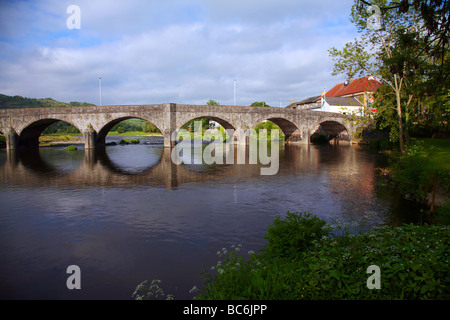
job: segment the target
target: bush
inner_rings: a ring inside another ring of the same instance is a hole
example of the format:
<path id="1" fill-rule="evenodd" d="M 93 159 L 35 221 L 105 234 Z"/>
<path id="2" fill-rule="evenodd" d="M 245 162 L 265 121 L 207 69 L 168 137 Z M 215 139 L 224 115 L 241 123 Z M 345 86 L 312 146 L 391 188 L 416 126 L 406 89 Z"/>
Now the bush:
<path id="1" fill-rule="evenodd" d="M 219 263 L 215 277 L 209 276 L 204 290 L 196 299 L 243 299 L 254 300 L 349 299 L 371 300 L 376 299 L 390 300 L 395 299 L 411 300 L 422 299 L 450 299 L 450 270 L 448 261 L 450 253 L 449 247 L 450 231 L 449 226 L 422 226 L 406 225 L 401 227 L 384 227 L 359 235 L 346 234 L 345 236 L 325 237 L 312 241 L 304 254 L 297 259 L 274 257 L 269 259 L 264 255 L 251 253 L 249 260 L 244 260 L 233 251 Z M 367 287 L 367 279 L 372 275 L 366 271 L 371 264 L 379 267 L 381 288 L 372 290 Z"/>
<path id="2" fill-rule="evenodd" d="M 447 202 L 440 206 L 438 208 L 436 211 L 436 218 L 437 222 L 443 225 L 450 225 L 450 200 L 447 201 Z"/>
<path id="3" fill-rule="evenodd" d="M 275 218 L 272 225 L 269 226 L 267 232 L 264 237 L 268 242 L 264 249 L 266 256 L 271 257 L 280 257 L 293 259 L 306 250 L 310 245 L 314 241 L 330 234 L 330 228 L 325 227 L 326 223 L 325 221 L 307 212 L 289 212 L 288 210 L 285 221 L 278 217 Z"/>
<path id="4" fill-rule="evenodd" d="M 68 145 L 65 149 L 65 151 L 71 152 L 76 151 L 79 149 L 74 145 L 70 145 L 69 147 Z"/>
<path id="5" fill-rule="evenodd" d="M 138 139 L 123 139 L 118 143 L 122 145 L 131 144 L 139 144 L 140 142 L 140 140 Z"/>
<path id="6" fill-rule="evenodd" d="M 390 169 L 392 176 L 392 180 L 403 194 L 420 202 L 424 202 L 436 184 L 441 185 L 447 192 L 450 188 L 450 176 L 446 161 L 446 153 L 442 156 L 439 149 L 432 145 L 425 146 L 424 140 L 418 140 L 409 146 L 405 155 L 392 159 Z"/>

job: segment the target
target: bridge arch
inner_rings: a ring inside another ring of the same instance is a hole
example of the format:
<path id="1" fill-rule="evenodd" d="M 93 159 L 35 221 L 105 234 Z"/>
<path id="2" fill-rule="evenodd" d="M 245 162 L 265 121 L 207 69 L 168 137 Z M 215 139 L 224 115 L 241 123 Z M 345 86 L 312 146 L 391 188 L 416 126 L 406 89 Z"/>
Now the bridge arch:
<path id="1" fill-rule="evenodd" d="M 324 136 L 330 141 L 334 140 L 335 142 L 342 141 L 346 141 L 351 142 L 351 135 L 350 131 L 344 123 L 335 119 L 323 119 L 322 121 L 318 122 L 315 126 L 313 130 L 313 135 L 317 135 Z"/>
<path id="2" fill-rule="evenodd" d="M 143 117 L 131 116 L 132 115 L 128 116 L 122 116 L 118 118 L 111 120 L 102 126 L 100 130 L 98 131 L 96 139 L 96 146 L 104 146 L 106 137 L 113 127 L 123 121 L 131 119 L 138 119 L 146 121 L 150 123 L 156 127 L 161 133 L 163 132 L 161 128 L 157 125 L 151 121 Z"/>
<path id="3" fill-rule="evenodd" d="M 301 141 L 303 137 L 301 132 L 297 125 L 295 124 L 291 121 L 287 119 L 280 117 L 270 117 L 266 119 L 259 118 L 261 119 L 259 119 L 253 123 L 252 128 L 255 128 L 257 124 L 258 124 L 266 120 L 268 120 L 274 123 L 279 127 L 283 134 L 285 138 L 285 142 L 294 142 Z"/>
<path id="4" fill-rule="evenodd" d="M 191 121 L 199 120 L 200 119 L 205 118 L 216 122 L 220 124 L 225 130 L 230 129 L 235 130 L 236 128 L 230 121 L 220 117 L 208 115 L 198 115 L 200 116 L 190 117 L 186 118 L 180 121 L 178 125 L 178 129 L 181 128 Z"/>
<path id="5" fill-rule="evenodd" d="M 26 125 L 21 131 L 18 138 L 18 147 L 31 147 L 35 148 L 39 147 L 39 138 L 42 133 L 46 128 L 55 123 L 60 121 L 65 122 L 72 125 L 78 130 L 82 132 L 77 126 L 69 120 L 56 118 L 47 118 L 43 119 L 40 119 L 32 122 Z"/>

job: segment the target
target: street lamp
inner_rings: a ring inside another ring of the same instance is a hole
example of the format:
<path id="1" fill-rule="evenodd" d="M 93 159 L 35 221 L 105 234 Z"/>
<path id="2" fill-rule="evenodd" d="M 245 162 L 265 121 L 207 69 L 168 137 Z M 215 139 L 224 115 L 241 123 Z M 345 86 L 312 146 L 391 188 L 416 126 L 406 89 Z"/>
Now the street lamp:
<path id="1" fill-rule="evenodd" d="M 234 106 L 236 106 L 236 79 L 234 79 Z"/>
<path id="2" fill-rule="evenodd" d="M 100 102 L 100 106 L 102 106 L 102 98 L 101 83 L 101 77 L 99 77 L 99 90 Z"/>

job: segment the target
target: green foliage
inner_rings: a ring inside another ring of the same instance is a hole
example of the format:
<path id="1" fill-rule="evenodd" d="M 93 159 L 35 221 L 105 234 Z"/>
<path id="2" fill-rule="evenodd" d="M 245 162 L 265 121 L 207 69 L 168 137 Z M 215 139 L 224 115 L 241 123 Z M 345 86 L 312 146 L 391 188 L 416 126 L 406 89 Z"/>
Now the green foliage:
<path id="1" fill-rule="evenodd" d="M 57 121 L 49 126 L 44 130 L 42 134 L 46 135 L 47 134 L 58 134 L 71 133 L 75 133 L 80 134 L 80 132 L 77 128 L 70 124 L 66 122 L 62 121 Z"/>
<path id="2" fill-rule="evenodd" d="M 85 102 L 82 103 L 78 102 L 73 102 L 67 103 L 56 101 L 50 98 L 40 99 L 30 98 L 26 98 L 19 96 L 9 96 L 0 94 L 0 107 L 4 108 L 9 107 L 57 107 L 80 106 L 94 106 L 96 105 Z"/>
<path id="3" fill-rule="evenodd" d="M 65 149 L 65 151 L 71 152 L 76 151 L 79 149 L 74 145 L 70 145 L 69 147 L 68 145 Z"/>
<path id="4" fill-rule="evenodd" d="M 373 140 L 369 141 L 369 146 L 371 149 L 382 150 L 380 151 L 389 150 L 394 150 L 396 146 L 396 144 L 395 144 L 389 140 Z"/>
<path id="5" fill-rule="evenodd" d="M 329 50 L 329 54 L 335 62 L 334 68 L 332 74 L 333 75 L 337 75 L 341 73 L 346 73 L 349 78 L 353 78 L 357 74 L 362 75 L 369 68 L 368 64 L 371 57 L 365 50 L 366 50 L 363 44 L 358 41 L 351 43 L 346 43 L 343 49 L 339 50 L 333 47 Z"/>
<path id="6" fill-rule="evenodd" d="M 155 126 L 152 124 L 146 121 L 142 124 L 142 130 L 145 132 L 149 132 L 149 133 L 153 132 L 156 133 L 160 133 L 159 129 Z"/>
<path id="7" fill-rule="evenodd" d="M 196 118 L 198 119 L 194 119 L 188 122 L 184 125 L 183 124 L 182 129 L 186 129 L 187 130 L 189 129 L 190 132 L 194 132 L 196 128 L 195 127 L 195 122 L 199 121 L 200 123 L 201 121 L 201 130 L 205 130 L 209 129 L 209 121 L 211 121 L 207 118 Z"/>
<path id="8" fill-rule="evenodd" d="M 391 160 L 391 166 L 392 180 L 397 186 L 401 192 L 409 197 L 420 201 L 424 201 L 436 185 L 440 185 L 445 191 L 450 191 L 450 140 L 426 139 L 428 140 L 414 140 L 407 149 L 405 155 L 396 157 Z"/>
<path id="9" fill-rule="evenodd" d="M 132 132 L 137 132 L 160 133 L 159 129 L 151 123 L 147 121 L 140 119 L 129 119 L 120 122 L 113 127 L 112 127 L 110 131 L 119 133 Z"/>
<path id="10" fill-rule="evenodd" d="M 382 81 L 385 86 L 376 94 L 374 107 L 378 109 L 376 119 L 378 127 L 389 129 L 391 141 L 398 141 L 400 151 L 404 153 L 404 145 L 409 139 L 409 129 L 418 123 L 423 122 L 437 130 L 448 130 L 448 118 L 447 105 L 450 83 L 448 72 L 450 65 L 450 57 L 448 41 L 449 11 L 450 3 L 446 1 L 405 0 L 400 2 L 388 0 L 374 0 L 370 2 L 381 9 L 382 29 L 374 30 L 368 27 L 368 19 L 372 13 L 367 11 L 367 3 L 356 0 L 351 12 L 351 19 L 361 36 L 353 42 L 346 44 L 342 50 L 333 48 L 328 51 L 335 63 L 333 75 L 345 73 L 350 77 L 356 74 L 363 75 L 371 74 Z"/>
<path id="11" fill-rule="evenodd" d="M 256 132 L 260 132 L 258 131 L 261 130 L 265 129 L 269 132 L 271 131 L 269 130 L 276 129 L 281 130 L 281 128 L 273 122 L 269 120 L 267 120 L 267 121 L 259 123 L 254 128 Z"/>
<path id="12" fill-rule="evenodd" d="M 266 256 L 271 257 L 280 257 L 294 259 L 304 252 L 311 244 L 315 240 L 319 239 L 329 234 L 329 228 L 325 227 L 326 223 L 325 221 L 307 212 L 292 212 L 288 211 L 284 220 L 279 217 L 275 218 L 272 225 L 269 226 L 265 238 L 268 242 L 264 249 Z"/>
<path id="13" fill-rule="evenodd" d="M 260 107 L 270 107 L 270 105 L 269 105 L 264 102 L 255 102 L 253 103 L 249 106 Z"/>
<path id="14" fill-rule="evenodd" d="M 209 100 L 207 103 L 207 105 L 214 106 L 218 106 L 220 105 L 217 101 L 213 100 Z"/>
<path id="15" fill-rule="evenodd" d="M 155 126 L 147 121 L 140 119 L 129 119 L 120 122 L 114 126 L 112 127 L 110 131 L 115 132 L 121 133 L 130 132 L 139 132 L 156 133 L 160 133 L 159 129 Z"/>
<path id="16" fill-rule="evenodd" d="M 450 225 L 450 199 L 443 204 L 444 205 L 439 206 L 436 212 L 436 220 L 437 220 L 439 224 L 446 225 Z"/>
<path id="17" fill-rule="evenodd" d="M 118 126 L 116 129 L 116 132 L 120 134 L 125 132 L 125 130 L 122 126 Z"/>
<path id="18" fill-rule="evenodd" d="M 123 139 L 118 143 L 121 145 L 135 144 L 139 144 L 140 142 L 140 140 L 138 139 Z"/>
<path id="19" fill-rule="evenodd" d="M 314 240 L 304 242 L 303 254 L 293 259 L 289 257 L 280 257 L 277 251 L 273 257 L 267 253 L 259 254 L 249 251 L 249 259 L 245 260 L 234 251 L 229 252 L 225 249 L 218 252 L 222 258 L 213 269 L 218 271 L 215 275 L 208 273 L 204 275 L 205 285 L 201 294 L 195 299 L 295 300 L 308 299 L 323 299 L 327 300 L 346 299 L 357 299 L 361 300 L 382 299 L 390 300 L 395 299 L 450 299 L 449 241 L 450 231 L 449 226 L 423 226 L 405 225 L 401 227 L 384 227 L 357 235 L 346 232 L 337 236 L 314 237 Z M 366 269 L 371 265 L 378 265 L 381 271 L 381 289 L 369 290 L 366 285 L 369 275 Z M 298 219 L 291 219 L 290 223 L 294 225 L 293 229 L 297 228 Z M 297 216 L 300 221 L 311 220 L 305 216 Z M 280 225 L 281 231 L 286 229 L 286 225 Z"/>
<path id="20" fill-rule="evenodd" d="M 250 136 L 251 139 L 258 139 L 262 136 L 259 136 L 263 133 L 259 131 L 262 130 L 267 130 L 266 135 L 267 136 L 261 135 L 264 137 L 269 140 L 271 140 L 272 135 L 271 134 L 271 130 L 279 130 L 279 139 L 281 139 L 283 135 L 283 134 L 280 127 L 273 122 L 269 120 L 266 120 L 268 121 L 258 123 L 255 127 L 254 129 L 256 132 L 256 136 L 252 133 Z"/>

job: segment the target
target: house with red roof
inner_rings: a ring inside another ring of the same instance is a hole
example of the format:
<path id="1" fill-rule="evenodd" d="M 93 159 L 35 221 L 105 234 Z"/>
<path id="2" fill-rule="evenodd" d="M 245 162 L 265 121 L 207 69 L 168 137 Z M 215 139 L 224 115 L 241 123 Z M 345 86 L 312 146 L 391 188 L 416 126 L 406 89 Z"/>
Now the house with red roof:
<path id="1" fill-rule="evenodd" d="M 328 91 L 323 93 L 321 97 L 323 111 L 337 112 L 344 113 L 350 112 L 357 113 L 362 113 L 362 111 L 370 107 L 373 102 L 373 93 L 383 84 L 378 81 L 372 76 L 367 76 L 356 79 L 349 79 L 346 81 L 335 85 L 333 88 Z"/>
<path id="2" fill-rule="evenodd" d="M 311 110 L 344 113 L 362 113 L 366 108 L 370 108 L 370 104 L 373 103 L 373 93 L 383 84 L 371 76 L 368 76 L 356 79 L 349 79 L 346 81 L 335 85 L 333 88 L 326 92 L 322 92 L 321 96 L 317 96 L 306 99 L 299 102 L 291 101 L 291 104 L 286 107 L 297 109 L 307 109 Z"/>

